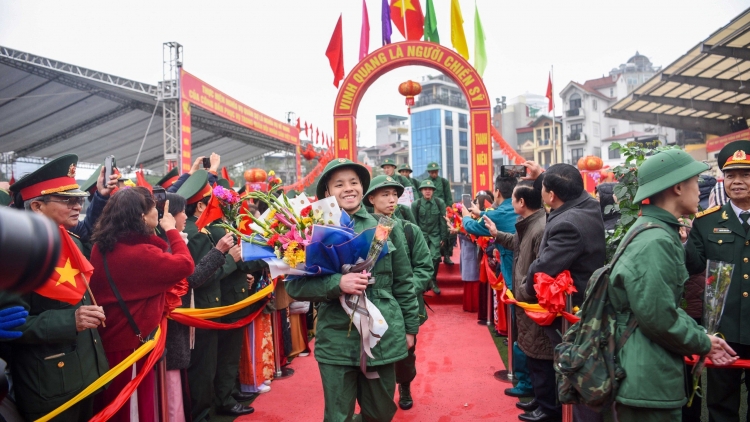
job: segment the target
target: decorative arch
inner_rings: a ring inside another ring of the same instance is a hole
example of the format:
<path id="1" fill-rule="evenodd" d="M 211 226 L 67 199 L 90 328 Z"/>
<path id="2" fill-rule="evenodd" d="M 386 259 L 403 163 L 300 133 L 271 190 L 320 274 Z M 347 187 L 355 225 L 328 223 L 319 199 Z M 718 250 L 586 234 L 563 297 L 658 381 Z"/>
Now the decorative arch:
<path id="1" fill-rule="evenodd" d="M 438 44 L 420 41 L 406 41 L 387 45 L 371 53 L 357 64 L 346 77 L 340 86 L 334 109 L 334 123 L 335 157 L 357 161 L 356 140 L 356 116 L 359 104 L 368 88 L 382 75 L 394 69 L 411 65 L 420 65 L 438 70 L 454 80 L 463 92 L 467 100 L 471 125 L 472 188 L 474 193 L 480 190 L 491 190 L 492 180 L 491 109 L 490 100 L 485 86 L 476 69 L 457 53 Z"/>

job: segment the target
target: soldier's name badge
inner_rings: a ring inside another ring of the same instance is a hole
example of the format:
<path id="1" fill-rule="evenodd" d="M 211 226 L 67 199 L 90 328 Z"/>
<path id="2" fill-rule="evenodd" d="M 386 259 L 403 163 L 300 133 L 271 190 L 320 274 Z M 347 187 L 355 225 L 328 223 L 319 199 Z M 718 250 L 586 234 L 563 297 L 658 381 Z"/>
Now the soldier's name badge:
<path id="1" fill-rule="evenodd" d="M 727 228 L 714 228 L 713 231 L 713 233 L 731 233 L 731 230 Z"/>

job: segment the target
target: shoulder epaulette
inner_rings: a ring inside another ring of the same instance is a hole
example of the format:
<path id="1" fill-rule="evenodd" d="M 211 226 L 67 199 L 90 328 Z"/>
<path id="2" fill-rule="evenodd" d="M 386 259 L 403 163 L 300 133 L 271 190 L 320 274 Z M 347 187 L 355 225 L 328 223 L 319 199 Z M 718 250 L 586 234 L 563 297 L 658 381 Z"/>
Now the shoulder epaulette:
<path id="1" fill-rule="evenodd" d="M 200 232 L 201 233 L 205 234 L 210 236 L 210 233 L 206 227 L 205 227 L 201 229 Z"/>
<path id="2" fill-rule="evenodd" d="M 80 236 L 74 233 L 69 230 L 65 230 L 69 233 L 68 234 L 76 238 L 80 239 Z"/>
<path id="3" fill-rule="evenodd" d="M 695 218 L 699 218 L 717 211 L 721 209 L 721 205 L 717 205 L 717 206 L 712 207 L 705 210 L 697 213 L 695 214 Z"/>

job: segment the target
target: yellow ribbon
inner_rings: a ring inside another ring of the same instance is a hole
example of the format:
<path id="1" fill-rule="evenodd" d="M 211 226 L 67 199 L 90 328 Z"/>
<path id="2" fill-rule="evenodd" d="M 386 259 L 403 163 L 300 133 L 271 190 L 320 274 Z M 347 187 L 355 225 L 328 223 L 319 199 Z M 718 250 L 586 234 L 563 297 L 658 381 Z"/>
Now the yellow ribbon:
<path id="1" fill-rule="evenodd" d="M 272 293 L 275 287 L 275 283 L 270 283 L 270 284 L 251 296 L 231 305 L 213 308 L 203 309 L 181 308 L 176 308 L 171 312 L 202 319 L 213 319 L 222 317 L 255 303 Z"/>
<path id="2" fill-rule="evenodd" d="M 157 328 L 154 338 L 144 343 L 124 360 L 104 374 L 77 395 L 53 411 L 34 422 L 44 422 L 52 419 L 95 392 L 106 385 L 116 377 L 129 368 L 153 349 L 157 341 L 161 335 L 161 329 Z"/>

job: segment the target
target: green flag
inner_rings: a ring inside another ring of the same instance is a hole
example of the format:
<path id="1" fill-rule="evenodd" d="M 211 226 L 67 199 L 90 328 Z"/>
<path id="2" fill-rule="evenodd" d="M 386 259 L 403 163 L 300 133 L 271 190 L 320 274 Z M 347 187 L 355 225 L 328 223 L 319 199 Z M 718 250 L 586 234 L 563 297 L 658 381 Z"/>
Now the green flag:
<path id="1" fill-rule="evenodd" d="M 424 25 L 424 40 L 440 44 L 437 26 L 436 16 L 432 0 L 427 0 L 426 5 L 426 11 Z"/>
<path id="2" fill-rule="evenodd" d="M 485 37 L 477 6 L 475 5 L 475 21 L 474 25 L 475 33 L 475 67 L 479 75 L 483 77 L 483 74 L 487 64 L 487 60 L 485 46 Z"/>

